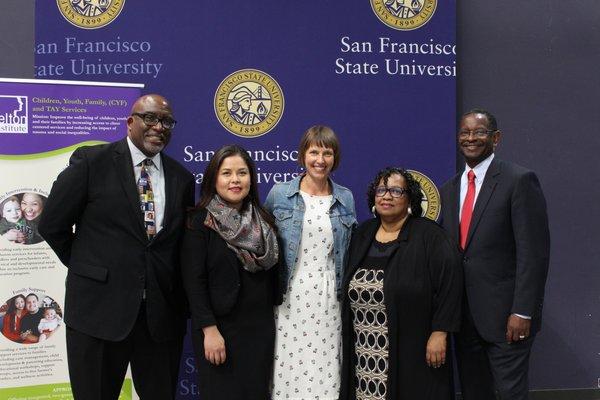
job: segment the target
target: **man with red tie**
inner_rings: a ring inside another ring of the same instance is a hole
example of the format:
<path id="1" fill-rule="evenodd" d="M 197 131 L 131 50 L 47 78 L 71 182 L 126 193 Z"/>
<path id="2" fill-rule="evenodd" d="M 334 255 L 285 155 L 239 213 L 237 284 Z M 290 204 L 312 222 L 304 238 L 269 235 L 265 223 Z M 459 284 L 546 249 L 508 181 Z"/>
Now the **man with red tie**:
<path id="1" fill-rule="evenodd" d="M 463 306 L 463 319 L 460 333 L 455 338 L 462 392 L 464 400 L 496 400 L 495 391 L 501 399 L 526 400 L 528 395 L 528 372 L 529 356 L 535 335 L 540 329 L 544 290 L 548 267 L 550 242 L 545 199 L 538 180 L 534 172 L 495 157 L 494 152 L 501 135 L 495 117 L 486 110 L 475 109 L 462 116 L 457 137 L 459 149 L 466 161 L 465 170 L 446 182 L 441 189 L 442 201 L 442 225 L 455 239 L 462 251 L 466 294 Z"/>

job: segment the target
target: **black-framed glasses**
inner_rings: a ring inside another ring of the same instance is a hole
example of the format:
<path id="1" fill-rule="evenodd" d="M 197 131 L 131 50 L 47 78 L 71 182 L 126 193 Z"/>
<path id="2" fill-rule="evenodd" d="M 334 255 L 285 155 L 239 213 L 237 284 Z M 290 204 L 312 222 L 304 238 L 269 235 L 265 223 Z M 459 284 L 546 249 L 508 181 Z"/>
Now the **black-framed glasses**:
<path id="1" fill-rule="evenodd" d="M 140 117 L 146 125 L 151 126 L 155 126 L 160 122 L 163 128 L 167 129 L 171 129 L 175 126 L 177 121 L 172 118 L 168 117 L 160 118 L 156 115 L 152 113 L 132 113 L 132 115 Z"/>
<path id="2" fill-rule="evenodd" d="M 498 130 L 496 130 L 475 129 L 477 130 L 462 130 L 458 131 L 457 136 L 462 139 L 468 138 L 472 133 L 474 137 L 479 138 L 484 138 L 488 136 L 488 135 L 497 131 Z"/>
<path id="3" fill-rule="evenodd" d="M 377 197 L 381 197 L 385 196 L 385 195 L 388 191 L 392 197 L 395 198 L 399 198 L 403 196 L 408 190 L 404 188 L 400 187 L 390 187 L 380 186 L 375 189 L 375 196 Z"/>

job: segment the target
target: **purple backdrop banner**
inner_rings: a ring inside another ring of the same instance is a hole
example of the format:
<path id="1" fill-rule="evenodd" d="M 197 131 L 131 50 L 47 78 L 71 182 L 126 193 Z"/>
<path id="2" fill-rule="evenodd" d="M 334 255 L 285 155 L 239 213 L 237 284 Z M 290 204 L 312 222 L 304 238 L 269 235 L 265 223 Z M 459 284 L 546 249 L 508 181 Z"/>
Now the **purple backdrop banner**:
<path id="1" fill-rule="evenodd" d="M 455 163 L 456 66 L 455 61 L 455 1 L 422 0 L 418 6 L 404 7 L 404 1 L 365 0 L 346 2 L 318 1 L 289 2 L 272 0 L 256 2 L 234 0 L 225 2 L 213 0 L 167 4 L 158 0 L 114 0 L 102 7 L 60 0 L 36 2 L 36 77 L 43 79 L 67 79 L 145 83 L 146 93 L 158 92 L 171 100 L 178 124 L 167 151 L 196 175 L 198 184 L 213 152 L 224 144 L 237 143 L 249 150 L 258 167 L 260 191 L 263 197 L 275 182 L 288 180 L 300 172 L 296 150 L 301 134 L 311 125 L 324 124 L 332 127 L 341 140 L 341 163 L 333 178 L 354 192 L 360 221 L 369 217 L 365 197 L 367 183 L 381 167 L 399 165 L 421 172 L 438 186 L 454 173 Z M 190 398 L 197 390 L 192 352 L 188 345 L 184 354 L 179 392 L 181 398 Z M 435 203 L 435 186 L 427 199 Z"/>

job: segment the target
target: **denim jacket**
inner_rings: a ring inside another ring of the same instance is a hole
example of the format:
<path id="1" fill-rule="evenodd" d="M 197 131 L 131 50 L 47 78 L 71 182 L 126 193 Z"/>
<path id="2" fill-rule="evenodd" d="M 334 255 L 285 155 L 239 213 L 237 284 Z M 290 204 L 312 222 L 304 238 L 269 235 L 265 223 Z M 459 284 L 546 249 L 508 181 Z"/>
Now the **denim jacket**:
<path id="1" fill-rule="evenodd" d="M 305 207 L 304 201 L 300 193 L 300 185 L 302 175 L 290 181 L 277 184 L 270 191 L 265 202 L 264 207 L 274 216 L 283 248 L 285 261 L 287 266 L 282 289 L 286 292 L 295 267 L 297 255 L 300 245 Z M 350 190 L 337 184 L 330 180 L 333 200 L 329 212 L 334 239 L 334 259 L 335 265 L 336 287 L 339 295 L 347 254 L 352 232 L 357 223 L 354 200 Z"/>

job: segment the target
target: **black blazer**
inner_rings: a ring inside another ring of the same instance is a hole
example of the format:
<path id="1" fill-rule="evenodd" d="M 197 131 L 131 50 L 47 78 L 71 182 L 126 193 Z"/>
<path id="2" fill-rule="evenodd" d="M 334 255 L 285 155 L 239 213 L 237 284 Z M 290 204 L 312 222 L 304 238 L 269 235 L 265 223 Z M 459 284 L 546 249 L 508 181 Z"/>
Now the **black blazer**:
<path id="1" fill-rule="evenodd" d="M 507 321 L 510 314 L 515 313 L 532 317 L 531 334 L 535 334 L 540 328 L 545 283 L 548 269 L 550 242 L 545 199 L 535 173 L 517 165 L 494 158 L 488 169 L 475 205 L 463 257 L 466 295 L 472 318 L 479 333 L 486 341 L 495 342 L 504 341 Z M 441 223 L 457 243 L 459 239 L 460 172 L 441 187 L 442 207 Z"/>
<path id="2" fill-rule="evenodd" d="M 218 317 L 228 314 L 236 304 L 240 287 L 240 271 L 242 267 L 234 252 L 228 247 L 225 241 L 218 233 L 204 225 L 207 211 L 203 209 L 191 211 L 188 218 L 181 248 L 181 259 L 184 284 L 190 306 L 192 318 L 192 329 L 199 330 L 204 327 L 217 324 Z M 267 271 L 272 282 L 274 305 L 281 304 L 282 294 L 279 274 L 283 271 L 280 267 L 282 258 L 281 244 L 279 244 L 280 252 L 278 264 Z"/>
<path id="3" fill-rule="evenodd" d="M 185 333 L 185 304 L 180 275 L 178 246 L 182 232 L 186 208 L 194 202 L 194 177 L 175 161 L 162 153 L 161 158 L 164 170 L 166 199 L 163 229 L 150 241 L 145 233 L 130 152 L 126 139 L 114 143 L 78 148 L 72 155 L 69 166 L 58 177 L 53 186 L 41 216 L 39 231 L 68 269 L 65 299 L 65 322 L 74 329 L 101 339 L 116 341 L 124 339 L 134 326 L 146 288 L 146 310 L 149 329 L 154 341 L 174 340 Z"/>

